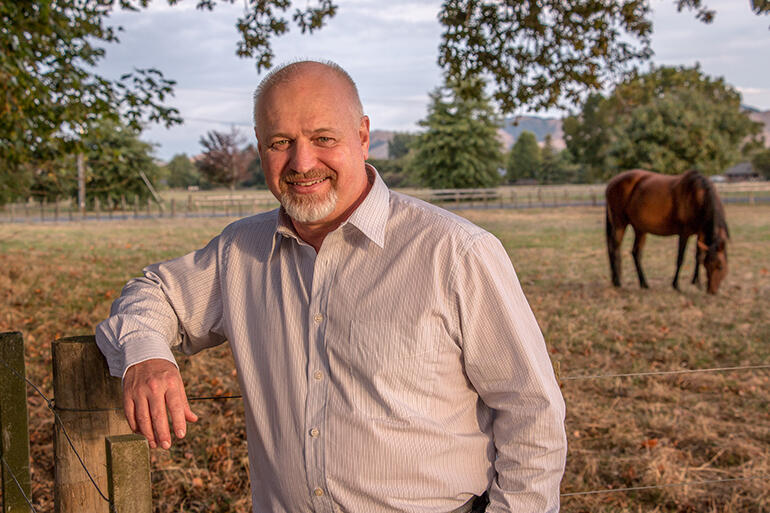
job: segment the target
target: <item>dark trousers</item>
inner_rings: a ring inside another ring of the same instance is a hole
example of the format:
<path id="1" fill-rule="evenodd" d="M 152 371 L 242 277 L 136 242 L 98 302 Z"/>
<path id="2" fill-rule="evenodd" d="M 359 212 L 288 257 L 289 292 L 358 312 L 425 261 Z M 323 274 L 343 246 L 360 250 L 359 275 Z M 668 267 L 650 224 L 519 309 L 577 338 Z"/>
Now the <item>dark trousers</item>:
<path id="1" fill-rule="evenodd" d="M 471 513 L 484 513 L 489 503 L 488 492 L 484 492 L 481 496 L 475 498 L 472 506 Z"/>

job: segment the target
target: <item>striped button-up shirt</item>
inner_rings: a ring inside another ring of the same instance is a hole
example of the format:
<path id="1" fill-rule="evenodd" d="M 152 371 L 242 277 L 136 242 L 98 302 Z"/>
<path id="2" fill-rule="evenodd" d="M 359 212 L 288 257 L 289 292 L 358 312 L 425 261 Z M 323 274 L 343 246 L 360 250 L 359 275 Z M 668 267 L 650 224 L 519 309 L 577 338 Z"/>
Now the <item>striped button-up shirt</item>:
<path id="1" fill-rule="evenodd" d="M 448 513 L 489 489 L 489 513 L 556 512 L 559 507 L 559 486 L 565 463 L 564 405 L 540 330 L 502 245 L 494 236 L 466 220 L 424 202 L 389 190 L 372 168 L 376 180 L 364 201 L 340 227 L 326 236 L 318 253 L 298 237 L 285 213 L 277 210 L 235 221 L 205 247 L 185 256 L 145 268 L 143 277 L 130 281 L 112 307 L 111 316 L 97 327 L 97 341 L 114 375 L 121 377 L 129 366 L 154 357 L 174 361 L 171 346 L 190 354 L 228 340 L 232 351 L 245 403 L 253 511 L 257 513 L 382 513 L 389 512 Z"/>

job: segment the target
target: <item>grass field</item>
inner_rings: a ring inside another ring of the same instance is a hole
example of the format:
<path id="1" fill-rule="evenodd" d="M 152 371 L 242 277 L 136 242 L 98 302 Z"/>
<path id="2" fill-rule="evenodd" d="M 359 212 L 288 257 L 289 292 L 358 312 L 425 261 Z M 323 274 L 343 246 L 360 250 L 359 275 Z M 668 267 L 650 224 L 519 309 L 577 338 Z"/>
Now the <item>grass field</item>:
<path id="1" fill-rule="evenodd" d="M 770 364 L 770 205 L 726 205 L 732 238 L 728 247 L 730 271 L 717 296 L 709 296 L 688 283 L 693 269 L 691 242 L 677 294 L 670 286 L 677 247 L 675 238 L 649 237 L 643 260 L 651 289 L 639 290 L 629 253 L 632 237 L 624 241 L 623 289 L 611 288 L 604 240 L 603 211 L 599 208 L 462 211 L 463 215 L 493 232 L 504 242 L 543 331 L 567 401 L 568 461 L 562 488 L 562 512 L 769 512 L 770 508 L 770 371 L 762 369 L 723 372 L 575 379 L 588 376 Z M 0 331 L 23 331 L 27 345 L 27 374 L 51 394 L 50 341 L 57 337 L 92 333 L 127 279 L 138 275 L 145 264 L 179 255 L 202 245 L 229 221 L 221 218 L 49 224 L 0 224 Z M 239 400 L 193 403 L 202 420 L 190 428 L 188 438 L 168 451 L 153 450 L 153 491 L 156 512 L 248 512 L 250 506 L 245 434 Z M 37 511 L 53 511 L 52 419 L 42 400 L 30 394 L 30 424 L 33 466 L 33 494 Z M 228 349 L 224 346 L 180 362 L 190 397 L 238 391 Z M 642 488 L 627 492 L 570 494 L 619 488 Z M 703 481 L 722 481 L 706 485 L 664 485 Z"/>

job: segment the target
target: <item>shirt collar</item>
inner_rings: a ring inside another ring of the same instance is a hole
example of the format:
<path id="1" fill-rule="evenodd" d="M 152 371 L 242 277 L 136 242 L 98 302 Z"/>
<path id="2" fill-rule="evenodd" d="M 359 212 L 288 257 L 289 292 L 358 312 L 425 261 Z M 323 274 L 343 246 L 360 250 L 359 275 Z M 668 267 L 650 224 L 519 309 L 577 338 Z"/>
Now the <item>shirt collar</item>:
<path id="1" fill-rule="evenodd" d="M 365 163 L 367 176 L 373 181 L 372 187 L 364 200 L 351 215 L 341 226 L 348 224 L 355 227 L 364 235 L 381 248 L 384 247 L 384 242 L 386 226 L 389 215 L 389 189 L 373 166 Z M 276 228 L 273 243 L 274 250 L 279 237 L 290 237 L 301 241 L 288 215 L 282 207 L 280 207 L 276 219 Z"/>
<path id="2" fill-rule="evenodd" d="M 369 164 L 366 164 L 366 170 L 368 175 L 373 177 L 374 182 L 367 196 L 357 209 L 352 213 L 347 222 L 358 229 L 367 237 L 381 248 L 384 247 L 384 242 L 386 226 L 389 215 L 389 191 L 386 185 L 379 175 L 375 168 Z"/>

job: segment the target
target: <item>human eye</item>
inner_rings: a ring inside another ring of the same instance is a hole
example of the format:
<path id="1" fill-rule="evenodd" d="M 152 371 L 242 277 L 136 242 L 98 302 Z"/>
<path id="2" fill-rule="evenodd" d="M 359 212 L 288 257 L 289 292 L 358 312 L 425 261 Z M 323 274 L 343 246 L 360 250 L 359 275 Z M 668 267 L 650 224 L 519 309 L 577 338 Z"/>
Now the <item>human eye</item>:
<path id="1" fill-rule="evenodd" d="M 325 136 L 320 136 L 316 138 L 316 143 L 320 146 L 324 147 L 328 147 L 333 146 L 336 141 L 333 137 Z"/>
<path id="2" fill-rule="evenodd" d="M 287 139 L 280 139 L 273 141 L 269 146 L 271 150 L 277 151 L 281 151 L 286 150 L 289 146 L 291 141 Z"/>

